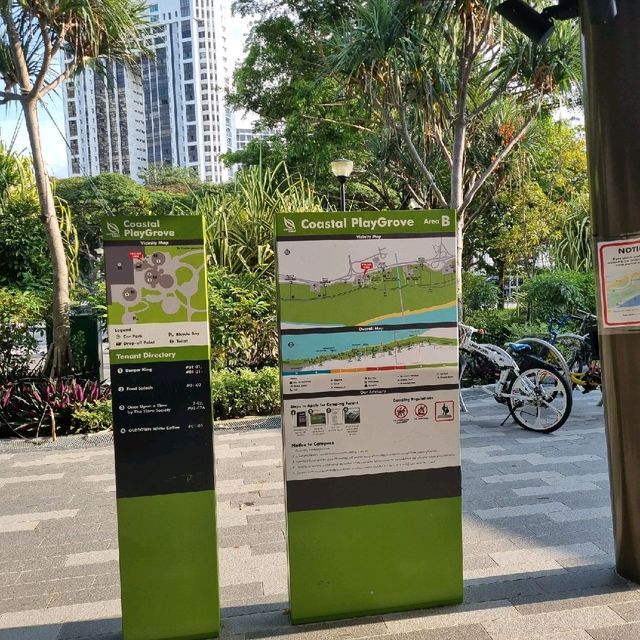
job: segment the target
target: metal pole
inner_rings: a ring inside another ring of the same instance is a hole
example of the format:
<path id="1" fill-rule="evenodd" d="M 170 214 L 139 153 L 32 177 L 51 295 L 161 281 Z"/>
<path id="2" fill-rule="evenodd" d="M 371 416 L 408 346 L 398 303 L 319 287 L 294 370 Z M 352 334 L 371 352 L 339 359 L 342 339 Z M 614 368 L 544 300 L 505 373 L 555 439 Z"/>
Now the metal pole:
<path id="1" fill-rule="evenodd" d="M 618 16 L 610 24 L 599 26 L 591 25 L 586 17 L 586 0 L 582 0 L 581 13 L 583 18 L 586 120 L 594 239 L 613 239 L 640 232 L 640 128 L 637 123 L 640 112 L 640 3 L 636 0 L 618 0 Z M 640 428 L 639 419 L 640 377 L 637 372 L 640 361 L 640 335 L 627 333 L 601 335 L 600 342 L 606 395 L 605 412 L 612 501 L 616 564 L 618 574 L 640 583 Z"/>
<path id="2" fill-rule="evenodd" d="M 344 212 L 346 211 L 346 186 L 345 188 L 347 178 L 344 176 L 337 176 L 340 184 L 340 210 Z"/>

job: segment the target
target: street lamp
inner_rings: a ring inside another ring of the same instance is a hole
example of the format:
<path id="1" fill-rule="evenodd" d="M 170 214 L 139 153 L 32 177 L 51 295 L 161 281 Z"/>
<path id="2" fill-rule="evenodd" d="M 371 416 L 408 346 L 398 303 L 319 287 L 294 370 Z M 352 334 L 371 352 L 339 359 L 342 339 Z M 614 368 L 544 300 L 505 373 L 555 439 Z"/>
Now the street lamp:
<path id="1" fill-rule="evenodd" d="M 338 180 L 340 184 L 340 211 L 346 211 L 346 202 L 345 185 L 348 178 L 351 174 L 353 170 L 353 161 L 345 159 L 338 159 L 331 162 L 331 171 Z"/>
<path id="2" fill-rule="evenodd" d="M 551 19 L 543 12 L 539 12 L 522 0 L 507 0 L 496 7 L 496 11 L 509 22 L 526 35 L 537 44 L 542 44 L 550 37 L 554 30 L 554 25 Z"/>
<path id="3" fill-rule="evenodd" d="M 557 0 L 557 4 L 546 8 L 539 12 L 524 0 L 506 0 L 496 7 L 496 12 L 536 43 L 541 45 L 550 37 L 554 30 L 554 20 L 565 20 L 579 17 L 579 0 Z M 604 25 L 612 21 L 617 16 L 617 0 L 584 0 L 587 18 L 590 23 L 596 25 Z"/>

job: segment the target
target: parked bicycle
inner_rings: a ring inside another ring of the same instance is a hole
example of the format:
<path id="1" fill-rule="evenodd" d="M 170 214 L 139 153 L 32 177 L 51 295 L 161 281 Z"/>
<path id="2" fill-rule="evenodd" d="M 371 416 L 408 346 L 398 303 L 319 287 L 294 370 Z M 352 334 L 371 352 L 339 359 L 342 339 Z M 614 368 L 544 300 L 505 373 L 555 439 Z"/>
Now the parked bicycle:
<path id="1" fill-rule="evenodd" d="M 579 387 L 585 394 L 602 386 L 602 381 L 596 316 L 587 312 L 579 311 L 573 314 L 568 314 L 557 320 L 553 320 L 548 324 L 549 338 L 526 337 L 517 341 L 518 344 L 526 344 L 530 345 L 532 353 L 549 364 L 563 371 L 573 388 Z M 576 333 L 561 331 L 568 325 L 573 322 L 578 328 Z"/>
<path id="2" fill-rule="evenodd" d="M 513 353 L 495 345 L 475 342 L 472 338 L 477 329 L 460 323 L 460 349 L 463 353 L 460 365 L 460 378 L 462 378 L 466 364 L 465 354 L 477 354 L 485 358 L 499 369 L 499 376 L 492 394 L 498 403 L 506 405 L 511 416 L 522 428 L 533 431 L 550 433 L 560 428 L 566 421 L 572 409 L 572 395 L 569 383 L 557 368 L 530 354 L 530 347 L 525 344 L 509 343 L 508 347 Z M 518 362 L 513 356 L 517 354 Z"/>
<path id="3" fill-rule="evenodd" d="M 573 317 L 580 321 L 579 337 L 569 333 L 570 338 L 573 342 L 573 347 L 567 363 L 571 371 L 571 380 L 573 385 L 582 389 L 584 394 L 602 387 L 602 373 L 600 360 L 599 341 L 596 315 L 581 312 Z M 567 340 L 566 336 L 558 335 L 558 341 Z"/>

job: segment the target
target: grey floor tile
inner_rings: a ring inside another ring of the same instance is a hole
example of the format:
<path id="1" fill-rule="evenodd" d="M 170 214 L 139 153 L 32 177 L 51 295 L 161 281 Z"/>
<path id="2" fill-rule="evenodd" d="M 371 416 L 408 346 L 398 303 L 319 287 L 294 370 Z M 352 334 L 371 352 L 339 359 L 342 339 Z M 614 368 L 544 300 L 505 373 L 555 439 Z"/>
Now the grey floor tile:
<path id="1" fill-rule="evenodd" d="M 630 622 L 640 622 L 640 592 L 634 591 L 635 595 L 637 596 L 636 601 L 632 602 L 628 602 L 621 604 L 610 605 L 610 607 L 624 619 Z"/>
<path id="2" fill-rule="evenodd" d="M 478 602 L 485 602 L 497 600 L 508 600 L 513 601 L 514 598 L 544 593 L 542 589 L 533 578 L 525 579 L 507 580 L 502 580 L 495 582 L 489 582 L 478 584 L 469 584 L 465 585 L 464 594 L 464 601 L 469 603 Z"/>
<path id="3" fill-rule="evenodd" d="M 626 587 L 630 584 L 618 575 L 612 566 L 589 566 L 584 567 L 568 569 L 566 574 L 555 575 L 546 577 L 536 578 L 536 580 L 545 592 L 552 594 L 568 591 L 588 590 L 600 587 L 609 587 L 614 588 L 619 586 Z"/>
<path id="4" fill-rule="evenodd" d="M 640 604 L 640 593 L 637 589 L 620 587 L 615 588 L 607 587 L 598 587 L 594 588 L 557 593 L 551 598 L 548 593 L 541 595 L 515 597 L 510 600 L 523 615 L 527 615 L 594 606 L 607 605 L 626 620 L 635 621 L 625 617 L 622 611 L 633 611 L 632 606 Z"/>
<path id="5" fill-rule="evenodd" d="M 224 605 L 236 602 L 241 599 L 248 600 L 254 597 L 260 597 L 264 595 L 262 583 L 260 582 L 254 582 L 250 583 L 246 583 L 220 587 L 220 594 L 221 604 Z"/>
<path id="6" fill-rule="evenodd" d="M 472 624 L 445 628 L 414 631 L 401 634 L 394 634 L 384 637 L 384 640 L 491 640 L 490 636 L 482 626 L 478 624 Z"/>
<path id="7" fill-rule="evenodd" d="M 45 625 L 43 626 L 26 627 L 11 629 L 0 629 L 0 640 L 57 640 L 58 634 L 60 629 L 60 625 Z"/>
<path id="8" fill-rule="evenodd" d="M 640 623 L 633 623 L 631 624 L 601 628 L 589 629 L 587 631 L 590 636 L 595 640 L 638 640 L 640 637 Z"/>

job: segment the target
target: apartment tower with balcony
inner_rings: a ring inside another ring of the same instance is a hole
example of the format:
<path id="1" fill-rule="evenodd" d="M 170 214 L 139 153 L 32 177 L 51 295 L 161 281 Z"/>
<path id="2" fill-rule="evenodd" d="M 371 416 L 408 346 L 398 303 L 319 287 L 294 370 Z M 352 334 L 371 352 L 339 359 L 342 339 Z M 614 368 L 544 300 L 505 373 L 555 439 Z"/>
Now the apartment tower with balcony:
<path id="1" fill-rule="evenodd" d="M 138 82 L 143 104 L 143 116 L 136 131 L 136 140 L 144 140 L 145 159 L 142 168 L 152 164 L 193 167 L 203 181 L 224 182 L 232 177 L 232 172 L 219 160 L 222 154 L 235 148 L 236 138 L 234 113 L 225 104 L 225 94 L 230 82 L 229 63 L 227 49 L 227 27 L 231 15 L 230 0 L 156 0 L 149 3 L 149 45 L 155 55 L 142 60 Z M 66 104 L 67 133 L 71 142 L 69 166 L 71 175 L 80 174 L 83 166 L 78 160 L 91 153 L 81 142 L 98 136 L 97 132 L 89 131 L 90 137 L 77 137 L 77 146 L 73 144 L 71 126 L 73 110 L 78 108 L 69 97 L 67 87 Z M 80 92 L 85 93 L 80 101 L 92 104 L 97 96 L 94 79 L 75 86 L 75 102 Z M 87 165 L 85 172 L 92 175 L 114 169 L 102 169 L 110 164 L 102 158 L 102 151 L 96 148 L 98 162 Z M 137 178 L 141 168 L 136 166 L 136 171 L 121 171 Z M 124 71 L 131 85 L 136 81 L 132 72 Z"/>
<path id="2" fill-rule="evenodd" d="M 86 71 L 67 82 L 63 87 L 66 137 L 68 144 L 67 154 L 69 175 L 95 175 L 108 172 L 122 173 L 137 179 L 140 171 L 147 166 L 147 144 L 145 132 L 145 117 L 142 78 L 119 63 L 102 61 L 99 69 Z"/>

